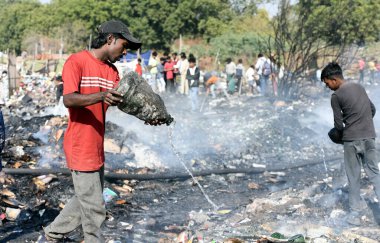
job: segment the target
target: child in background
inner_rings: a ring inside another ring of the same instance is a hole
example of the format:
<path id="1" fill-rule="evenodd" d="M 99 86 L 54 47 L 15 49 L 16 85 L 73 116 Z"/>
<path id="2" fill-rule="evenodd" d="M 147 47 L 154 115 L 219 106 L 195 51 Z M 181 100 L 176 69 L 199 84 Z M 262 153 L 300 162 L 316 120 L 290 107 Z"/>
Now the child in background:
<path id="1" fill-rule="evenodd" d="M 157 65 L 157 87 L 158 93 L 162 93 L 165 92 L 165 82 L 164 77 L 165 73 L 164 72 L 164 68 L 165 58 L 161 56 L 160 61 Z"/>
<path id="2" fill-rule="evenodd" d="M 257 86 L 256 84 L 255 75 L 257 75 L 255 69 L 254 70 L 254 65 L 250 65 L 250 66 L 245 73 L 249 88 L 250 94 L 251 95 L 253 95 L 255 92 Z"/>
<path id="3" fill-rule="evenodd" d="M 189 95 L 191 100 L 192 110 L 192 111 L 196 111 L 198 108 L 198 95 L 199 87 L 200 71 L 198 67 L 196 65 L 196 61 L 195 57 L 189 57 L 189 67 L 187 71 L 186 79 L 188 80 L 189 88 Z"/>
<path id="4" fill-rule="evenodd" d="M 137 59 L 138 63 L 136 65 L 135 73 L 136 71 L 140 77 L 141 75 L 142 77 L 142 69 L 141 62 L 141 58 L 138 58 L 138 61 Z"/>

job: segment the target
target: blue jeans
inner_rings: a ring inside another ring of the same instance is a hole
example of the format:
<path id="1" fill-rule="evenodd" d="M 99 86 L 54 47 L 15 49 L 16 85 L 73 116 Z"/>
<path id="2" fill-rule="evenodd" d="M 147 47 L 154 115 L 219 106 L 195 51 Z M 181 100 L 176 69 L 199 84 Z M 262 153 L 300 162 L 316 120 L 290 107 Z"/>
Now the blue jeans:
<path id="1" fill-rule="evenodd" d="M 269 76 L 260 75 L 260 91 L 262 95 L 265 95 L 266 93 L 267 81 L 268 83 Z"/>
<path id="2" fill-rule="evenodd" d="M 196 87 L 191 87 L 190 90 L 189 94 L 191 101 L 192 111 L 193 111 L 197 110 L 198 106 L 198 89 L 200 88 Z"/>

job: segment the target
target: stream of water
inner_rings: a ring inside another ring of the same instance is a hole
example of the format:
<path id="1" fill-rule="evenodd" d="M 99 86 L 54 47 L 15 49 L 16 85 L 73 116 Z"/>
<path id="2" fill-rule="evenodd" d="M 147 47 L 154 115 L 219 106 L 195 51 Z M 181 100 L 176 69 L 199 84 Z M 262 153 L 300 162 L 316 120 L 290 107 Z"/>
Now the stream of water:
<path id="1" fill-rule="evenodd" d="M 175 122 L 173 122 L 173 125 L 168 127 L 168 132 L 169 142 L 171 146 L 172 150 L 176 156 L 187 172 L 190 175 L 193 180 L 197 185 L 208 202 L 214 209 L 216 212 L 219 208 L 219 206 L 218 206 L 212 201 L 204 190 L 202 186 L 199 182 L 193 175 L 189 169 L 186 165 L 185 161 L 182 155 L 176 149 L 173 143 L 173 132 L 175 124 Z"/>
<path id="2" fill-rule="evenodd" d="M 328 170 L 325 157 L 325 152 L 323 146 L 321 148 L 322 154 L 322 158 L 323 160 L 326 173 L 327 178 L 328 176 Z"/>

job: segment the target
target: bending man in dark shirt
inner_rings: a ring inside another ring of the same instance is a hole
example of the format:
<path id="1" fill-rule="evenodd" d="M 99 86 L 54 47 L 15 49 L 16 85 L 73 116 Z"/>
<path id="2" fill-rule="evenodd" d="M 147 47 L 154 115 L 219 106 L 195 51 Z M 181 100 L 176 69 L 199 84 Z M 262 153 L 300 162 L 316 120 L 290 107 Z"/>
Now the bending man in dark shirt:
<path id="1" fill-rule="evenodd" d="M 352 212 L 358 212 L 363 209 L 360 196 L 360 188 L 361 164 L 363 164 L 364 169 L 374 187 L 375 192 L 378 198 L 380 198 L 380 180 L 379 169 L 376 161 L 375 140 L 376 135 L 374 127 L 373 118 L 376 112 L 375 107 L 368 97 L 364 88 L 360 84 L 345 82 L 341 68 L 337 63 L 331 62 L 322 70 L 321 79 L 331 90 L 335 91 L 331 97 L 331 104 L 334 115 L 334 127 L 342 133 L 342 138 L 344 146 L 344 157 L 345 167 L 349 184 L 349 204 Z"/>

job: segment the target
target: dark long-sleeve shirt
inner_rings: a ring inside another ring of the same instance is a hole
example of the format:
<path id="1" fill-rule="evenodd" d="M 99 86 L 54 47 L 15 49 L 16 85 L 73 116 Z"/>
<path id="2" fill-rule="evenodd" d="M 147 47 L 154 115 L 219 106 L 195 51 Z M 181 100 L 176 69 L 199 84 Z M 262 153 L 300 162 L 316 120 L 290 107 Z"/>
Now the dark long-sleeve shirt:
<path id="1" fill-rule="evenodd" d="M 360 85 L 356 83 L 351 83 L 345 82 L 331 95 L 331 104 L 334 115 L 334 127 L 338 130 L 343 132 L 343 141 L 350 141 L 371 138 L 375 138 L 376 136 L 373 120 L 373 116 L 375 115 L 376 111 L 375 107 L 369 98 L 364 88 Z"/>

